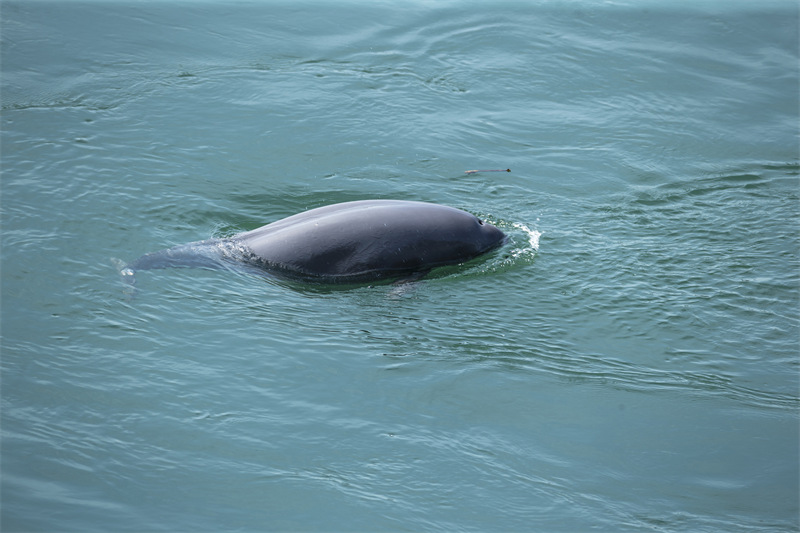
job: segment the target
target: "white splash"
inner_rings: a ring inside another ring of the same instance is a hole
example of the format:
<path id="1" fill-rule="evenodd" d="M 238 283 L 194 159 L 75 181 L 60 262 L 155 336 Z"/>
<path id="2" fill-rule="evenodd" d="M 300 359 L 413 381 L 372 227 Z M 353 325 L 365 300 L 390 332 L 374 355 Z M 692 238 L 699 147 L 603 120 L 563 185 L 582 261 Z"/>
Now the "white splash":
<path id="1" fill-rule="evenodd" d="M 542 234 L 540 231 L 532 230 L 525 225 L 520 223 L 515 223 L 512 225 L 516 228 L 521 230 L 527 234 L 530 245 L 533 251 L 538 251 L 539 247 L 539 239 Z"/>

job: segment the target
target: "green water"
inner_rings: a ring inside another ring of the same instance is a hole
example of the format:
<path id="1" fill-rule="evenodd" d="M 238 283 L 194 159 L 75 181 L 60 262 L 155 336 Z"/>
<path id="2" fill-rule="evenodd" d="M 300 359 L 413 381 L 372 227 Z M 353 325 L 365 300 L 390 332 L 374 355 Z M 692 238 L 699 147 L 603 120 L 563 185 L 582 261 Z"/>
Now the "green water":
<path id="1" fill-rule="evenodd" d="M 800 344 L 800 191 L 798 179 L 798 8 L 794 2 L 749 3 L 563 2 L 341 3 L 327 2 L 3 2 L 0 6 L 2 130 L 2 282 L 0 527 L 6 531 L 792 531 L 798 530 L 798 368 Z M 135 294 L 120 280 L 118 265 L 165 246 L 235 234 L 310 208 L 367 197 L 423 200 L 463 208 L 503 228 L 511 242 L 488 258 L 419 283 L 338 290 L 284 284 L 237 272 L 174 270 L 141 272 Z M 465 174 L 464 170 L 510 168 L 513 172 Z"/>

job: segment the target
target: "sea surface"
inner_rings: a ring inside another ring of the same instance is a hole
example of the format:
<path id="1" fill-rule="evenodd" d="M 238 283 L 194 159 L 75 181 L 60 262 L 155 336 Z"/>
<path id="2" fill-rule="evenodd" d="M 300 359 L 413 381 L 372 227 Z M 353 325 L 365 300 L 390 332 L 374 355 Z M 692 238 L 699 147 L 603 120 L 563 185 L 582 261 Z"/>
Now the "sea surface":
<path id="1" fill-rule="evenodd" d="M 40 1 L 4 0 L 0 5 L 2 141 L 2 278 L 0 526 L 3 532 L 442 531 L 790 532 L 799 530 L 800 204 L 798 9 L 797 2 L 569 1 L 416 2 Z M 125 262 L 168 246 L 241 232 L 323 204 L 370 198 L 422 200 L 466 209 L 505 230 L 510 242 L 487 257 L 413 283 L 349 287 L 290 284 L 242 272 L 178 269 L 141 272 L 133 289 L 119 275 Z"/>

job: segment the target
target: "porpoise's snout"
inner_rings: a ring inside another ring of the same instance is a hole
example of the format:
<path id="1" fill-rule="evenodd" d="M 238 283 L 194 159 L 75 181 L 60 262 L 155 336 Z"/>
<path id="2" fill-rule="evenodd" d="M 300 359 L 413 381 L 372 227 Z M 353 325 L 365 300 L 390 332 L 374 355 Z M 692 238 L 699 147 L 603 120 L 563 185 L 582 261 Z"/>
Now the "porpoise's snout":
<path id="1" fill-rule="evenodd" d="M 482 239 L 485 244 L 484 250 L 489 250 L 503 245 L 507 240 L 507 236 L 502 230 L 491 224 L 480 219 L 478 219 L 482 235 Z"/>

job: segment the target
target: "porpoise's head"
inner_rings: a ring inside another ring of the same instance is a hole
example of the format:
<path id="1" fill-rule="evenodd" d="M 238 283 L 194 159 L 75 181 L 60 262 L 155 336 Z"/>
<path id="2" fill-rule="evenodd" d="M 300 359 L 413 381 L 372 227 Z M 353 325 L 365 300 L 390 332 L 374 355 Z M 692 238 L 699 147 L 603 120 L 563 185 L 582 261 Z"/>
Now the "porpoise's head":
<path id="1" fill-rule="evenodd" d="M 409 229 L 426 238 L 420 238 L 420 242 L 425 242 L 432 248 L 427 255 L 435 262 L 454 263 L 486 253 L 500 246 L 506 241 L 507 237 L 500 229 L 470 213 L 459 209 L 433 204 L 419 203 L 409 210 L 408 215 L 415 222 L 408 222 Z M 432 247 L 429 241 L 435 241 L 438 245 Z"/>

